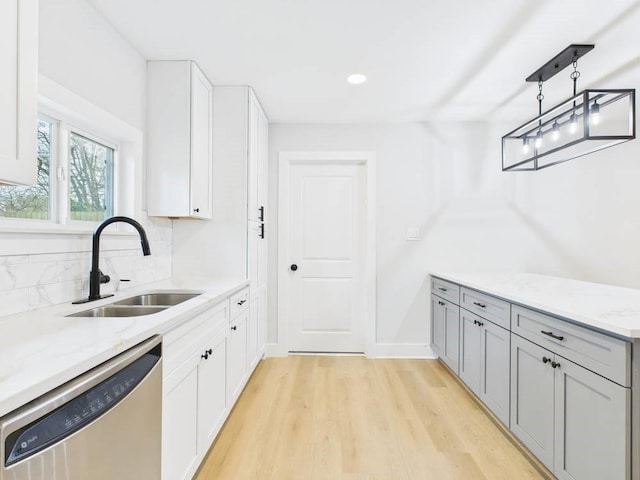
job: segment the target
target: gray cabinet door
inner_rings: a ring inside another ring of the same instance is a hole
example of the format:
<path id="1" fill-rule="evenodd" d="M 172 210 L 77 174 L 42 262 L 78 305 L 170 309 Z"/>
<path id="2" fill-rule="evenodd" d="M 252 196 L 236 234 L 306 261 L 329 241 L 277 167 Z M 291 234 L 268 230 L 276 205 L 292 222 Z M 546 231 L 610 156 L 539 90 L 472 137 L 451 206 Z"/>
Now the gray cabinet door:
<path id="1" fill-rule="evenodd" d="M 461 308 L 460 315 L 460 356 L 459 373 L 460 377 L 465 383 L 476 395 L 480 396 L 480 385 L 481 367 L 480 363 L 481 353 L 481 338 L 482 330 L 478 324 L 478 317 Z"/>
<path id="2" fill-rule="evenodd" d="M 443 349 L 441 353 L 443 359 L 452 370 L 457 374 L 459 374 L 459 339 L 460 337 L 459 332 L 460 328 L 459 315 L 460 310 L 459 307 L 445 301 L 444 312 L 444 334 Z"/>
<path id="3" fill-rule="evenodd" d="M 630 390 L 623 387 L 560 357 L 555 358 L 560 365 L 555 368 L 555 419 L 556 423 L 555 438 L 555 464 L 554 473 L 560 480 L 598 480 L 602 479 L 615 480 L 630 479 L 630 430 L 626 419 L 630 418 Z"/>
<path id="4" fill-rule="evenodd" d="M 444 338 L 445 313 L 444 308 L 445 302 L 435 295 L 431 295 L 431 345 L 432 349 L 436 355 L 441 356 L 443 348 Z"/>
<path id="5" fill-rule="evenodd" d="M 510 332 L 488 321 L 484 321 L 481 330 L 481 348 L 480 369 L 481 374 L 479 396 L 482 401 L 505 425 L 509 427 L 510 397 Z"/>
<path id="6" fill-rule="evenodd" d="M 512 431 L 535 456 L 549 469 L 553 471 L 554 439 L 554 370 L 551 366 L 549 360 L 545 363 L 543 359 L 553 359 L 553 354 L 546 350 L 514 334 L 511 334 L 511 400 L 510 427 Z"/>

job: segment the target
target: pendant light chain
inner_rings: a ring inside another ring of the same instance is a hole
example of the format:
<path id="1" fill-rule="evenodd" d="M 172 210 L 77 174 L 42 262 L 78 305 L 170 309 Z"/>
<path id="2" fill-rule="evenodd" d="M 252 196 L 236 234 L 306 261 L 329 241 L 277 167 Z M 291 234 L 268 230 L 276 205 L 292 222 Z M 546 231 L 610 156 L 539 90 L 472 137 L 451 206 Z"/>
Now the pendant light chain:
<path id="1" fill-rule="evenodd" d="M 543 85 L 543 81 L 539 80 L 538 84 L 539 92 L 536 98 L 537 98 L 539 105 L 539 115 L 543 114 L 542 113 L 542 102 L 544 98 L 544 96 L 542 92 Z"/>
<path id="2" fill-rule="evenodd" d="M 577 80 L 580 76 L 580 72 L 577 69 L 577 58 L 574 58 L 573 65 L 574 70 L 570 75 L 570 77 L 573 81 L 573 96 L 575 97 L 577 93 Z"/>

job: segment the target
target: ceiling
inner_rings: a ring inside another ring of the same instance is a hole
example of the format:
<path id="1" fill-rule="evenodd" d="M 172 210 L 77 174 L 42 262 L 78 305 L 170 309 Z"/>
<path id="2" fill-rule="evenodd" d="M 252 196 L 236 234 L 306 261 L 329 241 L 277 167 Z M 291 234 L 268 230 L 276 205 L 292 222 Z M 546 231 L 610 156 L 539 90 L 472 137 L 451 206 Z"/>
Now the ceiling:
<path id="1" fill-rule="evenodd" d="M 214 85 L 247 84 L 253 86 L 272 122 L 303 123 L 362 123 L 428 121 L 524 120 L 537 114 L 537 86 L 523 79 L 571 43 L 596 43 L 596 48 L 579 61 L 580 79 L 579 90 L 589 87 L 634 88 L 640 80 L 640 1 L 616 0 L 329 0 L 89 0 L 142 55 L 149 59 L 195 59 Z M 571 95 L 570 67 L 544 84 L 545 101 L 548 106 Z M 345 77 L 354 72 L 367 74 L 369 80 L 361 86 L 348 85 Z"/>

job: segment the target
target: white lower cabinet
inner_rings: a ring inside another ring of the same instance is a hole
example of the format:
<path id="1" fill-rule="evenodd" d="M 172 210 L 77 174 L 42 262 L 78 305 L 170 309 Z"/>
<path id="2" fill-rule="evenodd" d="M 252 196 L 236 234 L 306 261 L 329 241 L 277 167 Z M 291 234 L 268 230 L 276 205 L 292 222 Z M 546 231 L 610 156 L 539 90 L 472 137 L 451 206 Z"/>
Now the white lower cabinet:
<path id="1" fill-rule="evenodd" d="M 176 480 L 190 478 L 198 467 L 198 374 L 199 356 L 194 354 L 177 369 L 164 379 L 163 383 L 162 476 L 162 480 Z"/>
<path id="2" fill-rule="evenodd" d="M 511 430 L 559 479 L 573 480 L 592 479 L 630 479 L 630 426 L 627 420 L 630 416 L 631 394 L 630 390 L 602 377 L 519 336 L 512 334 L 512 403 Z"/>
<path id="3" fill-rule="evenodd" d="M 510 396 L 510 331 L 463 309 L 460 309 L 460 377 L 467 385 L 480 399 L 505 425 L 509 426 Z"/>
<path id="4" fill-rule="evenodd" d="M 231 322 L 228 340 L 227 369 L 227 401 L 229 405 L 233 404 L 240 394 L 244 386 L 247 372 L 247 329 L 250 309 L 246 309 Z"/>
<path id="5" fill-rule="evenodd" d="M 211 308 L 165 333 L 163 341 L 163 399 L 162 480 L 187 480 L 193 477 L 214 441 L 262 355 L 264 346 L 261 310 L 260 294 L 249 299 L 249 288 L 245 287 Z"/>
<path id="6" fill-rule="evenodd" d="M 205 343 L 205 351 L 200 357 L 205 361 L 201 361 L 198 370 L 198 440 L 199 450 L 206 452 L 216 437 L 226 417 L 227 410 L 226 389 L 227 354 L 227 342 L 228 336 L 224 330 Z"/>
<path id="7" fill-rule="evenodd" d="M 178 480 L 191 478 L 197 469 L 201 460 L 217 434 L 227 414 L 226 391 L 226 355 L 228 310 L 228 300 L 165 335 L 163 344 L 166 370 L 163 381 L 163 409 L 162 476 L 163 480 Z"/>

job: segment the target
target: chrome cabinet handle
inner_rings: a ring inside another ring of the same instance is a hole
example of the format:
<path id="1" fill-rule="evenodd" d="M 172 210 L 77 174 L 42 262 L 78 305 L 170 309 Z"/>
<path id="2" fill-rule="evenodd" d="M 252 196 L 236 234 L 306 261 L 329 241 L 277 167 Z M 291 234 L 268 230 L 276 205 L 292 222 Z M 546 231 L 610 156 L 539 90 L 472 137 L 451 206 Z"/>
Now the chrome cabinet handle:
<path id="1" fill-rule="evenodd" d="M 545 335 L 549 336 L 560 341 L 562 341 L 564 340 L 564 336 L 558 336 L 553 334 L 553 332 L 541 330 L 541 333 Z"/>

